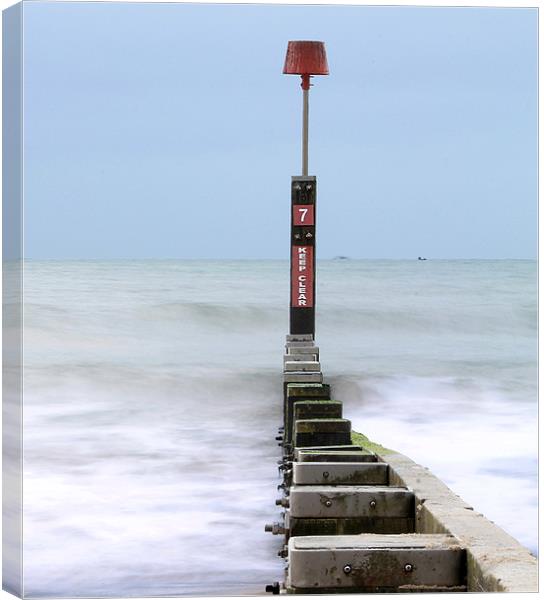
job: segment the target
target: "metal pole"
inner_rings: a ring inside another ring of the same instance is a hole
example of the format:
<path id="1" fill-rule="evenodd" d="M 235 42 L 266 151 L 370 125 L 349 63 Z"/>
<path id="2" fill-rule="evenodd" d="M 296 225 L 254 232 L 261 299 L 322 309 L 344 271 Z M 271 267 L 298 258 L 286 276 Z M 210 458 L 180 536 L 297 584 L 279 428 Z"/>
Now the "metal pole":
<path id="1" fill-rule="evenodd" d="M 303 89 L 303 115 L 302 138 L 302 175 L 307 177 L 308 173 L 308 140 L 309 106 L 309 89 Z"/>

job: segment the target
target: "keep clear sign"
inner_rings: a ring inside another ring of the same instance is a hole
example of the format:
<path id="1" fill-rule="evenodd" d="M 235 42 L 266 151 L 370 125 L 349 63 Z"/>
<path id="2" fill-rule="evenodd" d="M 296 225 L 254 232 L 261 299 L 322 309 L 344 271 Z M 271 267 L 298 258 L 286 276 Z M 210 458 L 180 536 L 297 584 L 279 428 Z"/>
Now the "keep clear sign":
<path id="1" fill-rule="evenodd" d="M 291 306 L 297 308 L 304 308 L 313 307 L 314 298 L 313 297 L 313 246 L 292 246 L 292 274 L 291 283 L 292 287 L 291 292 Z"/>

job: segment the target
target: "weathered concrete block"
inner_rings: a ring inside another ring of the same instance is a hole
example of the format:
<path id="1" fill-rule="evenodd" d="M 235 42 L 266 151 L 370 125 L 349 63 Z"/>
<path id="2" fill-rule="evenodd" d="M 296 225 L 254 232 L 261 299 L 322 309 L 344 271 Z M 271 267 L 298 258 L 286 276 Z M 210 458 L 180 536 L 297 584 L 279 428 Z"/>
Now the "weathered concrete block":
<path id="1" fill-rule="evenodd" d="M 349 444 L 351 440 L 351 421 L 344 419 L 310 419 L 306 420 L 295 421 L 294 428 L 293 440 L 295 447 L 306 447 L 320 445 L 330 445 Z"/>
<path id="2" fill-rule="evenodd" d="M 321 366 L 319 362 L 313 361 L 308 361 L 286 361 L 284 364 L 284 372 L 298 371 L 307 372 L 321 372 Z"/>
<path id="3" fill-rule="evenodd" d="M 346 446 L 347 450 L 334 450 L 328 451 L 324 449 L 318 450 L 308 448 L 296 449 L 295 460 L 302 462 L 374 462 L 378 461 L 377 456 L 373 453 L 356 446 Z"/>
<path id="4" fill-rule="evenodd" d="M 393 534 L 414 533 L 414 517 L 377 517 L 359 516 L 361 517 L 327 518 L 295 517 L 290 517 L 290 524 L 287 536 L 330 535 L 353 535 L 365 533 Z"/>
<path id="5" fill-rule="evenodd" d="M 314 342 L 312 341 L 289 341 L 291 342 L 286 342 L 285 347 L 288 348 L 305 347 L 309 347 L 314 346 Z"/>
<path id="6" fill-rule="evenodd" d="M 330 384 L 315 384 L 293 383 L 288 385 L 287 386 L 287 396 L 300 399 L 312 399 L 321 398 L 330 400 Z"/>
<path id="7" fill-rule="evenodd" d="M 322 373 L 318 372 L 302 372 L 298 371 L 296 372 L 286 372 L 283 377 L 284 383 L 322 383 L 323 379 Z"/>
<path id="8" fill-rule="evenodd" d="M 288 399 L 287 413 L 284 418 L 285 426 L 285 439 L 287 443 L 291 442 L 293 435 L 293 425 L 295 420 L 309 418 L 340 418 L 342 415 L 342 403 L 340 402 L 321 399 L 315 400 L 301 400 L 296 397 Z"/>
<path id="9" fill-rule="evenodd" d="M 296 485 L 367 485 L 388 486 L 388 464 L 380 462 L 340 462 L 336 463 L 328 462 L 297 462 L 293 464 L 293 483 Z"/>
<path id="10" fill-rule="evenodd" d="M 406 489 L 381 486 L 292 486 L 290 493 L 290 507 L 291 517 L 335 518 L 348 517 L 415 517 L 414 496 L 413 492 Z"/>
<path id="11" fill-rule="evenodd" d="M 285 431 L 289 432 L 289 438 L 292 439 L 293 413 L 293 408 L 294 402 L 302 400 L 330 400 L 330 386 L 327 384 L 313 383 L 290 383 L 285 386 L 284 405 L 284 425 Z"/>
<path id="12" fill-rule="evenodd" d="M 290 362 L 317 362 L 317 354 L 286 354 L 283 358 L 283 363 Z"/>
<path id="13" fill-rule="evenodd" d="M 342 419 L 342 402 L 326 400 L 296 400 L 293 405 L 294 420 L 323 419 Z"/>
<path id="14" fill-rule="evenodd" d="M 349 442 L 349 433 L 343 432 L 316 432 L 314 433 L 295 433 L 293 437 L 292 442 L 295 448 L 301 448 L 310 447 L 316 445 L 328 445 L 345 444 Z"/>
<path id="15" fill-rule="evenodd" d="M 353 536 L 347 535 L 339 536 L 291 537 L 288 545 L 289 561 L 287 577 L 287 591 L 294 593 L 333 593 L 341 590 L 365 592 L 440 591 L 464 591 L 465 587 L 466 556 L 464 550 L 453 536 L 439 535 L 387 535 L 364 534 Z"/>
<path id="16" fill-rule="evenodd" d="M 330 419 L 313 419 L 295 420 L 295 429 L 296 433 L 331 433 L 344 432 L 351 433 L 351 423 L 348 419 L 338 418 L 334 418 Z"/>
<path id="17" fill-rule="evenodd" d="M 313 334 L 287 334 L 286 337 L 286 341 L 289 342 L 314 341 L 314 337 Z"/>
<path id="18" fill-rule="evenodd" d="M 288 354 L 290 355 L 309 354 L 319 354 L 319 347 L 315 346 L 305 346 L 303 347 L 292 347 L 288 348 Z"/>

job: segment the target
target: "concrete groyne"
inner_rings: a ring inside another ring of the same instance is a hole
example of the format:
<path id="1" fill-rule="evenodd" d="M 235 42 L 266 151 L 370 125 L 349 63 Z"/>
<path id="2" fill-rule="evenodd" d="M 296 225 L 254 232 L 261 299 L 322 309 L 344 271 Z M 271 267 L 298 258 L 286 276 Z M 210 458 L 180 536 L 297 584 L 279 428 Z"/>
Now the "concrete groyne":
<path id="1" fill-rule="evenodd" d="M 284 543 L 278 555 L 287 561 L 284 581 L 267 586 L 267 591 L 274 593 L 419 592 L 507 591 L 534 592 L 538 590 L 537 560 L 527 549 L 456 495 L 427 469 L 400 454 L 372 443 L 364 436 L 353 431 L 329 385 L 323 382 L 318 349 L 311 334 L 287 335 L 283 377 L 284 394 L 283 421 L 277 440 L 282 449 L 280 464 L 282 497 L 275 502 L 284 509 L 280 521 L 266 526 L 266 530 L 283 537 Z"/>

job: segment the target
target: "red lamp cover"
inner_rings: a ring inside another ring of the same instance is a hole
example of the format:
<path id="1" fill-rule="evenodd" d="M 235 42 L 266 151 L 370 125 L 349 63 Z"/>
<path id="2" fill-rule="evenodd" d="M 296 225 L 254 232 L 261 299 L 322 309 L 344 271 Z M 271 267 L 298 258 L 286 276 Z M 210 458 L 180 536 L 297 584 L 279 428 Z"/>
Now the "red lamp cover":
<path id="1" fill-rule="evenodd" d="M 288 44 L 283 74 L 315 75 L 328 75 L 329 72 L 324 42 L 316 41 L 289 41 Z"/>

